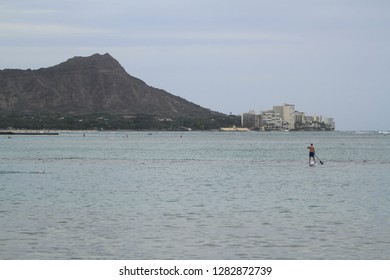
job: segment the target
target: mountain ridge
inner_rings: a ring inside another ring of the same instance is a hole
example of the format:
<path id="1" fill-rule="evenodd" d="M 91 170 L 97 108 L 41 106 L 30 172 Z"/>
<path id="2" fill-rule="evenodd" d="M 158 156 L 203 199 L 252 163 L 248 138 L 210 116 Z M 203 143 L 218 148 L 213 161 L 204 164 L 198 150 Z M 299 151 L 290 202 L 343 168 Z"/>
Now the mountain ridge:
<path id="1" fill-rule="evenodd" d="M 224 114 L 207 109 L 178 96 L 172 94 L 164 90 L 150 86 L 140 79 L 132 76 L 126 72 L 119 62 L 107 53 L 102 55 L 96 54 L 86 57 L 76 56 L 54 66 L 32 70 L 8 69 L 0 70 L 0 113 L 32 113 L 78 115 L 101 113 L 116 115 L 144 115 L 171 118 L 183 117 L 190 118 L 201 118 L 224 117 Z"/>

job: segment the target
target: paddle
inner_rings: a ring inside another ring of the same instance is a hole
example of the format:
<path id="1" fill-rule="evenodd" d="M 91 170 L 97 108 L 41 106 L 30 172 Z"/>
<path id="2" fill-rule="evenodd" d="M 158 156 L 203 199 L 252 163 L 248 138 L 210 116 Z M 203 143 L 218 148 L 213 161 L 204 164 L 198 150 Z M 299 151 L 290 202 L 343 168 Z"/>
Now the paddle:
<path id="1" fill-rule="evenodd" d="M 320 161 L 321 165 L 325 164 L 320 160 L 316 154 L 315 153 L 316 158 Z"/>

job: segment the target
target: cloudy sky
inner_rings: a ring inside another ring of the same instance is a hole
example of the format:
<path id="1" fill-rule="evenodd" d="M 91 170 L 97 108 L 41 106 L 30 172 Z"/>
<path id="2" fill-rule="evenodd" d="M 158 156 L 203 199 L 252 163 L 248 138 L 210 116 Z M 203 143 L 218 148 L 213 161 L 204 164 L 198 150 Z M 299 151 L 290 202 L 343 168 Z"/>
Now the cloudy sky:
<path id="1" fill-rule="evenodd" d="M 128 73 L 141 79 L 152 86 L 163 89 L 207 108 L 225 113 L 239 114 L 251 110 L 258 112 L 286 103 L 295 104 L 295 109 L 311 115 L 317 114 L 335 118 L 337 130 L 390 130 L 390 0 L 117 0 L 106 1 L 98 0 L 0 0 L 0 68 L 36 69 L 55 65 L 75 56 L 87 56 L 97 53 L 109 53 L 121 63 Z"/>

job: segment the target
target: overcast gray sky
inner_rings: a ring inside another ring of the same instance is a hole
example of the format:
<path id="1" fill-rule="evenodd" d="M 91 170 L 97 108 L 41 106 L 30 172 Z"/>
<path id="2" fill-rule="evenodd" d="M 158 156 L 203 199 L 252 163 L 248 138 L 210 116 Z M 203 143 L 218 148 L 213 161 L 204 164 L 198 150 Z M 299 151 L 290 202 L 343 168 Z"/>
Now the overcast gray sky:
<path id="1" fill-rule="evenodd" d="M 97 53 L 109 53 L 121 63 L 128 73 L 141 79 L 152 86 L 166 90 L 204 107 L 225 113 L 239 114 L 251 110 L 258 112 L 286 103 L 295 104 L 295 109 L 311 115 L 317 114 L 335 118 L 337 130 L 390 130 L 390 0 L 170 0 L 72 0 L 68 1 L 38 0 L 0 0 L 0 68 L 36 69 L 55 65 L 75 56 L 87 56 Z"/>

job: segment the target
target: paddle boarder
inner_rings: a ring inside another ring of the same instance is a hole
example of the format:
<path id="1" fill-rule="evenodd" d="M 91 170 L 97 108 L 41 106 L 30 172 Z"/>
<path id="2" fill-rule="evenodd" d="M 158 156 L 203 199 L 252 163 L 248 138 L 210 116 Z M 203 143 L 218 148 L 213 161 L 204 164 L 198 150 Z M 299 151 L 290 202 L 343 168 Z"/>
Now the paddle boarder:
<path id="1" fill-rule="evenodd" d="M 310 144 L 310 146 L 306 148 L 309 149 L 309 165 L 311 162 L 311 158 L 313 159 L 314 163 L 315 164 L 316 164 L 315 155 L 315 148 L 313 144 Z"/>

